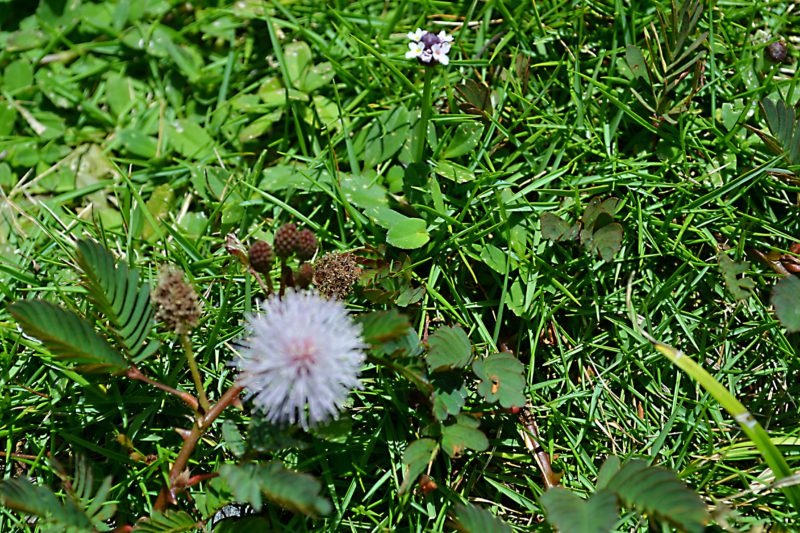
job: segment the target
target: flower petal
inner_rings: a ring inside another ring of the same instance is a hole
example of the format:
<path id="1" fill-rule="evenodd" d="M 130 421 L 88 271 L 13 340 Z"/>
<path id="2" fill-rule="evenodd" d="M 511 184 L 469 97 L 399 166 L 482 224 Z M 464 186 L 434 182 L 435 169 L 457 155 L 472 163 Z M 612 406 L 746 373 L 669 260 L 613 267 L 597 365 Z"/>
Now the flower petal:
<path id="1" fill-rule="evenodd" d="M 405 53 L 405 57 L 409 59 L 418 57 L 422 54 L 424 50 L 424 46 L 420 43 L 416 42 L 410 42 L 409 45 L 409 51 Z"/>
<path id="2" fill-rule="evenodd" d="M 407 35 L 408 38 L 413 41 L 420 41 L 424 32 L 421 28 L 417 28 L 415 32 L 409 32 Z"/>

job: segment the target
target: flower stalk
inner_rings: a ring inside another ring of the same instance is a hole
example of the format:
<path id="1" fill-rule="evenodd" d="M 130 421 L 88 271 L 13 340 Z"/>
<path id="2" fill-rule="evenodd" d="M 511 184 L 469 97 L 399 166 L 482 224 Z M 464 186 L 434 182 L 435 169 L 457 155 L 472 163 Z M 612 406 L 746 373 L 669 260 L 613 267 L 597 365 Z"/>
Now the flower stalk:
<path id="1" fill-rule="evenodd" d="M 422 98 L 420 120 L 419 118 L 417 135 L 418 141 L 416 148 L 415 161 L 419 163 L 424 162 L 425 149 L 427 142 L 427 136 L 428 124 L 431 114 L 431 97 L 432 87 L 433 69 L 426 67 Z"/>
<path id="2" fill-rule="evenodd" d="M 418 164 L 424 162 L 425 148 L 427 137 L 427 129 L 431 113 L 431 95 L 433 72 L 433 67 L 438 64 L 445 66 L 449 64 L 448 54 L 452 45 L 453 37 L 442 31 L 437 34 L 417 28 L 415 32 L 410 32 L 406 35 L 410 41 L 408 45 L 409 49 L 404 56 L 408 59 L 416 59 L 422 64 L 426 66 L 420 118 L 418 124 L 417 136 L 418 140 L 416 147 L 415 160 Z"/>
<path id="3" fill-rule="evenodd" d="M 205 391 L 201 376 L 195 359 L 191 342 L 187 333 L 182 333 L 180 336 L 181 340 L 193 380 L 198 393 L 199 403 L 203 413 L 206 413 L 211 407 Z"/>
<path id="4" fill-rule="evenodd" d="M 176 502 L 176 482 L 186 467 L 198 442 L 203 435 L 224 410 L 235 401 L 244 388 L 235 383 L 223 395 L 218 402 L 203 415 L 198 418 L 188 435 L 184 435 L 184 442 L 170 471 L 168 483 L 160 492 L 154 506 L 155 511 L 164 511 L 168 505 Z"/>

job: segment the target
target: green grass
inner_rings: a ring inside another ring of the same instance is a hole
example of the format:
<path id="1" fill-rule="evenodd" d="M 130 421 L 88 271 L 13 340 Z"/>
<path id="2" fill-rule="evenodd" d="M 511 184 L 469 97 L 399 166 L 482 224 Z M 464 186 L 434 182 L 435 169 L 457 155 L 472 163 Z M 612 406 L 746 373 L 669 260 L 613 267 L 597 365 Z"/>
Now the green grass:
<path id="1" fill-rule="evenodd" d="M 686 109 L 658 121 L 632 93 L 652 98 L 645 79 L 631 77 L 625 46 L 645 46 L 645 29 L 658 22 L 656 6 L 646 2 L 311 2 L 239 2 L 228 8 L 168 1 L 77 3 L 75 14 L 53 2 L 0 1 L 0 447 L 4 477 L 25 474 L 55 486 L 49 454 L 68 465 L 73 453 L 88 455 L 98 478 L 113 475 L 118 525 L 148 515 L 181 442 L 173 428 L 188 425 L 180 403 L 137 381 L 81 376 L 42 356 L 36 342 L 22 336 L 5 306 L 16 300 L 37 297 L 86 309 L 84 293 L 70 264 L 76 239 L 94 237 L 154 280 L 161 263 L 185 269 L 206 307 L 193 341 L 210 397 L 217 400 L 236 376 L 229 363 L 246 314 L 253 310 L 261 289 L 223 245 L 230 232 L 244 242 L 270 237 L 281 224 L 292 221 L 315 230 L 323 252 L 344 249 L 396 269 L 378 285 L 360 287 L 348 302 L 356 312 L 395 307 L 419 296 L 402 309 L 420 335 L 443 325 L 461 325 L 480 356 L 507 347 L 524 363 L 530 406 L 563 485 L 582 494 L 592 490 L 607 455 L 640 456 L 674 470 L 712 506 L 736 512 L 727 516 L 732 532 L 772 523 L 792 526 L 799 513 L 779 489 L 753 490 L 757 482 L 771 483 L 763 458 L 723 407 L 640 336 L 626 308 L 626 282 L 635 273 L 631 299 L 652 336 L 689 354 L 746 407 L 764 427 L 794 472 L 798 470 L 798 340 L 778 323 L 768 299 L 778 275 L 755 259 L 746 272 L 756 286 L 746 298 L 737 301 L 725 285 L 717 254 L 743 262 L 755 251 L 785 253 L 800 233 L 795 168 L 770 152 L 752 128 L 769 131 L 758 102 L 765 98 L 797 104 L 796 60 L 779 66 L 764 59 L 764 46 L 774 38 L 788 38 L 799 21 L 789 2 L 717 2 L 702 13 L 695 36 L 708 31 L 702 72 L 687 75 L 669 96 L 676 103 L 692 95 Z M 423 432 L 414 387 L 388 369 L 370 366 L 348 416 L 353 429 L 337 440 L 303 434 L 305 446 L 267 455 L 319 478 L 334 511 L 317 521 L 267 507 L 275 530 L 444 531 L 452 501 L 467 500 L 487 508 L 522 531 L 542 521 L 542 478 L 510 415 L 487 416 L 482 426 L 491 441 L 489 451 L 435 460 L 430 474 L 442 490 L 399 495 L 403 449 Z M 624 229 L 622 244 L 608 263 L 577 242 L 553 242 L 543 237 L 539 216 L 551 212 L 574 224 L 593 198 L 614 196 L 622 201 L 614 217 Z M 406 33 L 418 27 L 450 31 L 455 38 L 449 66 L 434 69 L 426 167 L 416 164 L 417 118 L 423 93 L 424 67 L 405 59 Z M 146 370 L 167 384 L 193 390 L 178 341 L 159 331 L 164 347 Z M 207 473 L 233 457 L 217 426 L 195 451 L 193 473 Z M 391 245 L 398 216 L 420 219 L 430 240 L 409 251 Z M 492 92 L 484 115 L 464 103 L 467 79 Z M 15 512 L 1 511 L 0 531 L 28 528 Z M 125 433 L 149 463 L 133 461 L 115 438 Z M 647 530 L 645 520 L 624 514 L 619 530 Z M 246 431 L 250 409 L 224 414 Z M 6 460 L 14 452 L 31 458 Z"/>

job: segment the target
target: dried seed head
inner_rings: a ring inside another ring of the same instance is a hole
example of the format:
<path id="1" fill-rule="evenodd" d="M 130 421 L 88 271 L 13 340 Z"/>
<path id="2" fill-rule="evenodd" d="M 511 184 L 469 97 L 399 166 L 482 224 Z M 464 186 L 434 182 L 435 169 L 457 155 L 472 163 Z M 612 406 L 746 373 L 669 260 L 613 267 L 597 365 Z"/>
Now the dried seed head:
<path id="1" fill-rule="evenodd" d="M 298 268 L 294 276 L 294 280 L 295 284 L 299 289 L 303 289 L 307 288 L 312 283 L 314 276 L 314 270 L 311 264 L 306 263 L 302 263 Z"/>
<path id="2" fill-rule="evenodd" d="M 201 312 L 201 307 L 198 296 L 192 285 L 186 282 L 184 272 L 170 267 L 162 267 L 157 284 L 152 294 L 152 299 L 156 306 L 157 310 L 155 317 L 157 321 L 163 321 L 167 328 L 172 330 L 179 334 L 189 333 L 198 323 Z"/>
<path id="3" fill-rule="evenodd" d="M 249 261 L 252 268 L 257 272 L 266 274 L 270 271 L 274 260 L 274 255 L 272 247 L 266 241 L 258 240 L 250 247 L 249 254 Z"/>
<path id="4" fill-rule="evenodd" d="M 344 299 L 351 291 L 353 286 L 361 274 L 361 270 L 352 254 L 346 253 L 327 253 L 315 263 L 314 281 L 320 293 L 327 298 Z"/>
<path id="5" fill-rule="evenodd" d="M 293 254 L 297 250 L 299 238 L 298 232 L 295 224 L 291 223 L 283 224 L 276 232 L 273 240 L 275 254 L 279 257 L 286 258 Z"/>
<path id="6" fill-rule="evenodd" d="M 316 237 L 312 231 L 308 229 L 304 229 L 299 231 L 297 235 L 298 239 L 296 249 L 297 255 L 300 260 L 310 260 L 316 252 L 317 248 L 317 241 Z"/>
<path id="7" fill-rule="evenodd" d="M 785 62 L 788 56 L 788 49 L 786 43 L 783 41 L 778 41 L 770 44 L 766 47 L 765 52 L 766 57 L 771 61 L 777 63 L 781 63 Z"/>

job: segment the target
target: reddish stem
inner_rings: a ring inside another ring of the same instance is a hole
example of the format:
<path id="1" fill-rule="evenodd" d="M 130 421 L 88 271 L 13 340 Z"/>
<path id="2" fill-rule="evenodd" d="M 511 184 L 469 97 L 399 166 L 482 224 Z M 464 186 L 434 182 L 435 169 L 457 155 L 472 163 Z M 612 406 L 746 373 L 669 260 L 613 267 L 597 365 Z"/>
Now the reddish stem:
<path id="1" fill-rule="evenodd" d="M 190 394 L 173 388 L 152 379 L 144 375 L 135 365 L 131 365 L 126 371 L 125 374 L 128 378 L 141 381 L 149 384 L 170 394 L 177 396 L 185 402 L 196 412 L 198 409 L 198 402 L 196 398 Z"/>
<path id="2" fill-rule="evenodd" d="M 154 505 L 154 510 L 161 511 L 165 510 L 168 504 L 176 502 L 176 495 L 174 490 L 176 481 L 185 469 L 197 443 L 204 433 L 226 408 L 236 399 L 243 389 L 240 385 L 235 384 L 227 390 L 216 404 L 211 407 L 205 415 L 199 418 L 189 434 L 185 437 L 183 445 L 170 471 L 168 485 L 162 488 Z"/>
<path id="3" fill-rule="evenodd" d="M 0 457 L 9 457 L 12 459 L 18 460 L 22 459 L 29 460 L 36 460 L 40 458 L 38 456 L 18 453 L 13 452 L 9 454 L 3 451 L 0 451 Z"/>
<path id="4" fill-rule="evenodd" d="M 542 475 L 547 490 L 558 485 L 563 473 L 557 473 L 553 471 L 549 454 L 543 449 L 539 441 L 539 436 L 538 427 L 531 411 L 527 408 L 523 408 L 519 414 L 519 421 L 523 428 L 522 437 L 527 448 L 532 453 Z"/>
<path id="5" fill-rule="evenodd" d="M 251 266 L 249 266 L 248 269 L 252 275 L 253 275 L 263 291 L 264 291 L 269 298 L 274 292 L 271 276 L 267 275 L 265 276 L 266 280 L 266 284 L 258 272 Z"/>

